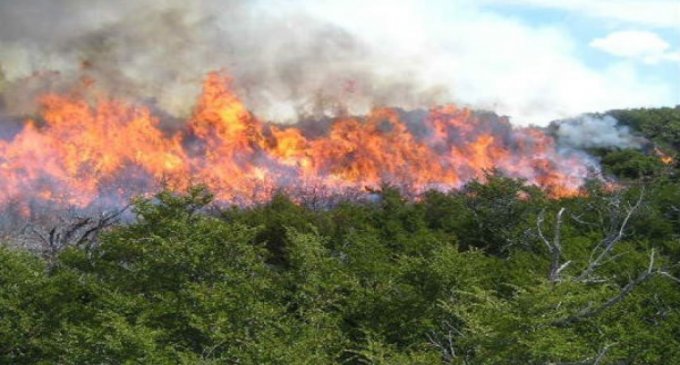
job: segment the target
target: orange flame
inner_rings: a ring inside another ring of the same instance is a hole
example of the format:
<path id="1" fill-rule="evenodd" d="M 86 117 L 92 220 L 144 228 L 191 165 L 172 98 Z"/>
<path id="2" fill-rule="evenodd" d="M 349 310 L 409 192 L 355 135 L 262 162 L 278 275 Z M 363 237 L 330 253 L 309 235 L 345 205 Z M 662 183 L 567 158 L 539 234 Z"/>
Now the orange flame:
<path id="1" fill-rule="evenodd" d="M 485 169 L 497 168 L 510 176 L 523 178 L 546 189 L 556 196 L 575 194 L 588 173 L 588 160 L 585 156 L 561 154 L 552 138 L 535 128 L 514 128 L 505 120 L 489 120 L 453 106 L 436 107 L 415 122 L 408 120 L 401 111 L 381 107 L 361 118 L 343 118 L 333 121 L 324 135 L 312 134 L 298 126 L 286 126 L 263 123 L 251 114 L 229 87 L 229 79 L 218 72 L 207 76 L 195 110 L 185 129 L 170 135 L 160 129 L 159 122 L 147 108 L 128 105 L 120 101 L 102 98 L 92 105 L 84 100 L 58 95 L 47 95 L 41 98 L 42 114 L 40 122 L 28 121 L 22 130 L 10 140 L 0 141 L 1 207 L 17 201 L 36 201 L 84 208 L 98 202 L 121 202 L 136 194 L 153 191 L 163 182 L 173 189 L 182 189 L 195 182 L 206 183 L 220 201 L 241 204 L 249 204 L 267 200 L 275 189 L 291 191 L 320 185 L 332 192 L 354 189 L 374 188 L 385 182 L 397 184 L 416 194 L 427 189 L 448 189 L 458 187 L 471 179 L 483 177 Z"/>
<path id="2" fill-rule="evenodd" d="M 657 147 L 654 148 L 654 149 L 657 156 L 660 158 L 661 162 L 667 165 L 670 165 L 674 163 L 674 158 L 667 154 Z"/>

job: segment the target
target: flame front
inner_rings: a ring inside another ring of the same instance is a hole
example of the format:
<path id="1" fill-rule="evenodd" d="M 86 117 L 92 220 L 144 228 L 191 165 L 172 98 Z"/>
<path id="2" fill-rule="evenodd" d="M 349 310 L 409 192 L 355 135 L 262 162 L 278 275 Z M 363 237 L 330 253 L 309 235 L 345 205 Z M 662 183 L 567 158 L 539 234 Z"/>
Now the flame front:
<path id="1" fill-rule="evenodd" d="M 402 113 L 394 109 L 380 108 L 361 118 L 339 118 L 331 123 L 323 134 L 312 133 L 299 126 L 285 126 L 260 122 L 229 88 L 229 78 L 219 73 L 211 73 L 206 77 L 203 90 L 193 114 L 185 128 L 170 135 L 159 128 L 159 121 L 148 109 L 105 98 L 93 103 L 67 96 L 47 95 L 41 98 L 42 114 L 39 121 L 28 121 L 20 132 L 9 140 L 0 141 L 0 205 L 5 208 L 11 204 L 19 204 L 24 212 L 41 203 L 86 207 L 96 203 L 120 203 L 137 194 L 152 192 L 164 186 L 179 190 L 195 183 L 203 183 L 213 191 L 219 201 L 238 204 L 249 204 L 266 201 L 276 189 L 294 194 L 307 188 L 322 187 L 331 193 L 377 187 L 384 182 L 395 184 L 414 194 L 430 189 L 449 189 L 458 187 L 471 179 L 483 177 L 485 169 L 496 168 L 513 177 L 519 177 L 544 188 L 554 195 L 575 194 L 589 172 L 586 156 L 560 154 L 552 138 L 535 128 L 514 128 L 505 120 L 485 120 L 466 109 L 448 106 L 432 109 L 415 123 L 405 120 Z"/>

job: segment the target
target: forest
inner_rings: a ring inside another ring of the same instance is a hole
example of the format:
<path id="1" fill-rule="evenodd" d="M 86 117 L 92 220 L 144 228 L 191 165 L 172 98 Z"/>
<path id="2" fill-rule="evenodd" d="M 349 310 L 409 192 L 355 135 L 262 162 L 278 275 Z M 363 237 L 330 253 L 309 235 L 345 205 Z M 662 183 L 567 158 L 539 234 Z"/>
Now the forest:
<path id="1" fill-rule="evenodd" d="M 120 223 L 120 212 L 65 223 L 36 238 L 36 249 L 29 250 L 6 245 L 0 246 L 0 364 L 675 364 L 680 363 L 680 164 L 680 107 L 610 111 L 606 113 L 650 142 L 641 149 L 591 149 L 612 182 L 590 179 L 580 195 L 556 198 L 522 180 L 507 177 L 498 171 L 488 171 L 485 177 L 448 192 L 429 191 L 414 201 L 389 184 L 371 192 L 370 199 L 345 199 L 326 204 L 302 204 L 281 193 L 264 204 L 248 207 L 229 207 L 214 205 L 211 191 L 199 185 L 183 192 L 164 191 L 152 197 L 134 199 L 128 211 L 134 218 Z"/>

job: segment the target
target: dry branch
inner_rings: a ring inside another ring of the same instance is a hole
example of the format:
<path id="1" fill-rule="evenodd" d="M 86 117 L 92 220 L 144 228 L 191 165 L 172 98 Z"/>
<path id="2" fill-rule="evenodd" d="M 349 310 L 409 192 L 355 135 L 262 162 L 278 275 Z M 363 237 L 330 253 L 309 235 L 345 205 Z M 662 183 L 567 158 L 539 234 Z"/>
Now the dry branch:
<path id="1" fill-rule="evenodd" d="M 577 278 L 580 281 L 589 281 L 594 271 L 604 264 L 614 248 L 623 238 L 631 218 L 640 206 L 644 196 L 644 190 L 641 190 L 639 197 L 634 205 L 629 204 L 624 217 L 620 224 L 612 225 L 617 228 L 611 230 L 604 239 L 597 244 L 591 253 L 589 263 Z"/>
<path id="2" fill-rule="evenodd" d="M 103 212 L 97 217 L 83 217 L 77 216 L 65 217 L 61 217 L 61 223 L 55 225 L 48 229 L 44 227 L 32 224 L 28 225 L 27 230 L 37 238 L 40 244 L 39 250 L 41 255 L 51 262 L 59 253 L 68 247 L 76 247 L 89 249 L 96 243 L 98 235 L 105 229 L 118 223 L 121 216 L 130 206 L 127 206 L 120 209 L 108 212 Z"/>
<path id="3" fill-rule="evenodd" d="M 547 247 L 549 251 L 551 260 L 549 279 L 552 284 L 560 280 L 560 273 L 567 268 L 571 261 L 568 261 L 562 264 L 560 262 L 562 256 L 561 235 L 562 218 L 566 208 L 561 208 L 557 214 L 555 223 L 553 236 L 552 240 L 548 240 L 543 233 L 542 228 L 544 220 L 545 211 L 541 212 L 537 220 L 538 235 Z"/>

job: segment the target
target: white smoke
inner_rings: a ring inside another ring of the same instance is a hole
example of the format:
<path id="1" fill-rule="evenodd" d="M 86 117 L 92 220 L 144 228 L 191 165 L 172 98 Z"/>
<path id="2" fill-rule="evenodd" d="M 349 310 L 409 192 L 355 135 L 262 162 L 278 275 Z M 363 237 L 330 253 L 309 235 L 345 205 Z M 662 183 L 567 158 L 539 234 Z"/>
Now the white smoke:
<path id="1" fill-rule="evenodd" d="M 575 55 L 576 40 L 559 26 L 534 26 L 483 7 L 479 1 L 353 0 L 15 0 L 0 0 L 0 65 L 8 82 L 0 88 L 0 99 L 5 99 L 5 112 L 15 115 L 31 114 L 36 95 L 47 90 L 71 91 L 83 75 L 95 79 L 98 88 L 116 96 L 142 100 L 183 119 L 190 113 L 205 72 L 222 69 L 233 76 L 235 91 L 258 116 L 272 121 L 294 121 L 302 116 L 326 116 L 347 113 L 362 114 L 375 106 L 393 106 L 410 109 L 451 102 L 510 115 L 514 125 L 545 125 L 548 121 L 594 110 L 667 105 L 678 97 L 672 85 L 638 73 L 631 65 L 613 64 L 603 69 L 592 69 Z M 59 71 L 59 76 L 43 80 L 45 70 Z"/>
<path id="2" fill-rule="evenodd" d="M 401 60 L 385 57 L 339 26 L 299 13 L 288 12 L 284 15 L 275 7 L 256 6 L 256 2 L 233 0 L 178 1 L 124 0 L 115 2 L 100 0 L 26 0 L 12 2 L 0 1 L 0 63 L 8 82 L 3 91 L 13 114 L 31 113 L 29 103 L 40 90 L 70 90 L 85 75 L 94 79 L 97 87 L 118 97 L 125 96 L 151 102 L 176 116 L 189 114 L 206 72 L 223 70 L 232 76 L 235 90 L 258 116 L 279 121 L 294 121 L 301 115 L 331 115 L 344 112 L 363 113 L 378 104 L 414 108 L 443 102 L 449 98 L 441 85 L 421 80 L 418 69 Z M 59 76 L 42 83 L 36 73 L 47 70 L 59 71 Z"/>
<path id="3" fill-rule="evenodd" d="M 579 149 L 586 148 L 640 148 L 645 141 L 644 138 L 633 135 L 628 127 L 619 125 L 617 120 L 611 116 L 607 115 L 600 117 L 586 115 L 573 119 L 561 121 L 556 124 L 556 135 L 558 140 L 561 145 Z"/>

